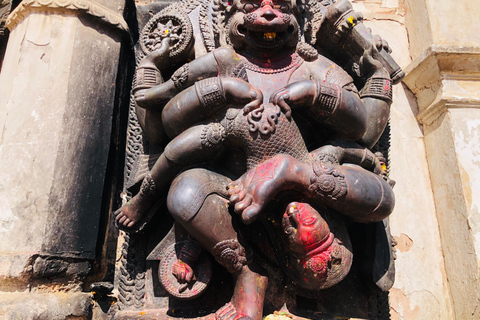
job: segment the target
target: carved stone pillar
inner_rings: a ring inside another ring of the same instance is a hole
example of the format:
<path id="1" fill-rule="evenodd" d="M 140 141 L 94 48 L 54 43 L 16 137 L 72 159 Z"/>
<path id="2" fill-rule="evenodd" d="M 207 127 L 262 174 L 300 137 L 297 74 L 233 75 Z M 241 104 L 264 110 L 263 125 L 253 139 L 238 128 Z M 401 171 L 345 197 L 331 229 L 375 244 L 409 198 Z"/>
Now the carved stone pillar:
<path id="1" fill-rule="evenodd" d="M 10 15 L 6 24 L 11 31 L 0 77 L 0 289 L 6 291 L 26 289 L 46 291 L 53 294 L 55 290 L 51 283 L 66 290 L 81 291 L 79 284 L 85 279 L 94 280 L 102 271 L 99 265 L 111 203 L 112 155 L 116 147 L 112 138 L 119 106 L 117 77 L 125 77 L 119 67 L 122 39 L 128 39 L 128 28 L 123 16 L 124 1 L 106 0 L 101 3 L 89 0 L 24 0 Z M 78 297 L 71 296 L 72 302 L 54 302 L 56 297 L 39 299 L 45 307 L 59 305 L 43 315 L 45 319 L 62 319 L 69 315 L 80 316 L 88 309 L 89 294 L 78 293 Z M 11 299 L 0 298 L 0 315 L 8 315 L 15 310 L 12 303 L 22 301 L 19 297 Z"/>
<path id="2" fill-rule="evenodd" d="M 413 61 L 407 69 L 407 76 L 404 81 L 417 97 L 419 111 L 417 119 L 423 126 L 425 144 L 445 262 L 446 276 L 453 305 L 453 310 L 456 319 L 478 319 L 480 315 L 479 301 L 480 297 L 479 269 L 480 263 L 480 155 L 480 48 L 479 19 L 480 9 L 475 1 L 407 0 L 408 10 L 406 21 L 410 42 Z"/>

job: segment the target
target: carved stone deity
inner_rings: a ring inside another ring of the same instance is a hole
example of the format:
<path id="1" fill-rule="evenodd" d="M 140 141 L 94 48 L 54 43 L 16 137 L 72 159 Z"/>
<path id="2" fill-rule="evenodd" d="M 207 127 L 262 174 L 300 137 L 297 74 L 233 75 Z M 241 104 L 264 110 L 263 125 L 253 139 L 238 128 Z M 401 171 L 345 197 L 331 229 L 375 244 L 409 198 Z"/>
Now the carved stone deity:
<path id="1" fill-rule="evenodd" d="M 393 284 L 391 243 L 385 221 L 394 208 L 393 182 L 387 178 L 385 155 L 378 153 L 378 142 L 387 125 L 392 99 L 392 85 L 400 80 L 403 73 L 390 57 L 388 44 L 363 26 L 361 14 L 354 12 L 348 1 L 242 0 L 185 0 L 167 7 L 151 18 L 140 35 L 140 46 L 132 93 L 136 114 L 131 116 L 142 129 L 142 133 L 130 134 L 130 139 L 140 135 L 150 146 L 128 158 L 131 199 L 114 213 L 117 225 L 133 237 L 162 227 L 158 216 L 170 215 L 175 221 L 177 235 L 167 248 L 165 238 L 150 254 L 161 260 L 156 277 L 169 294 L 177 299 L 195 299 L 204 293 L 213 274 L 209 255 L 233 276 L 233 291 L 226 302 L 213 313 L 217 319 L 261 319 L 266 309 L 291 305 L 292 295 L 271 293 L 281 287 L 290 293 L 319 300 L 323 292 L 348 281 L 365 282 L 386 292 Z M 353 267 L 355 275 L 369 275 L 345 281 Z"/>

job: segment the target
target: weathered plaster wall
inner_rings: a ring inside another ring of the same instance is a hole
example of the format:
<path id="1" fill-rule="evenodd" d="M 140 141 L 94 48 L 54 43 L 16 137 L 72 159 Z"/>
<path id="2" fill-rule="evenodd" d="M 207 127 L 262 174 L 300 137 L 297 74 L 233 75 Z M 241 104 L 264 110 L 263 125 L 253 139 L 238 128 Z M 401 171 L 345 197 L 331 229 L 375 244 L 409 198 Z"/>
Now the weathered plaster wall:
<path id="1" fill-rule="evenodd" d="M 480 42 L 480 35 L 477 31 L 480 27 L 480 21 L 478 18 L 478 3 L 475 1 L 447 1 L 429 0 L 425 2 L 429 13 L 428 17 L 432 31 L 432 37 L 435 45 L 440 45 L 464 47 L 477 46 Z"/>
<path id="2" fill-rule="evenodd" d="M 453 129 L 453 140 L 455 147 L 455 153 L 458 163 L 458 167 L 463 188 L 463 196 L 465 201 L 468 214 L 469 227 L 475 239 L 475 251 L 478 265 L 480 265 L 480 150 L 479 146 L 480 136 L 480 110 L 476 109 L 460 108 L 462 109 L 454 109 L 450 110 L 450 119 Z"/>
<path id="3" fill-rule="evenodd" d="M 406 26 L 410 35 L 411 52 L 414 60 L 407 68 L 407 76 L 404 81 L 416 96 L 419 110 L 417 118 L 424 126 L 424 138 L 440 233 L 440 240 L 444 256 L 446 276 L 451 298 L 454 319 L 478 319 L 480 315 L 480 295 L 478 249 L 478 201 L 478 157 L 479 149 L 475 140 L 479 120 L 480 64 L 480 37 L 478 33 L 480 8 L 474 1 L 459 1 L 406 0 L 407 8 L 422 7 L 424 10 L 407 10 Z M 423 29 L 425 37 L 418 35 Z"/>
<path id="4" fill-rule="evenodd" d="M 391 132 L 392 136 L 390 176 L 398 182 L 394 188 L 396 197 L 396 206 L 391 218 L 391 231 L 397 242 L 396 278 L 394 286 L 390 293 L 390 298 L 392 319 L 453 319 L 450 303 L 449 289 L 447 285 L 441 244 L 426 156 L 422 129 L 415 118 L 416 109 L 415 98 L 406 87 L 397 86 L 395 90 L 395 103 L 391 115 Z"/>
<path id="5" fill-rule="evenodd" d="M 396 207 L 390 218 L 391 232 L 397 242 L 396 277 L 394 286 L 390 292 L 391 317 L 395 320 L 434 319 L 453 319 L 449 288 L 447 284 L 438 224 L 424 141 L 423 127 L 416 119 L 418 108 L 416 98 L 404 84 L 394 86 L 394 102 L 391 109 L 391 122 L 390 177 L 397 182 L 394 188 L 396 199 Z M 404 0 L 358 0 L 353 2 L 355 9 L 364 13 L 366 25 L 388 42 L 393 51 L 392 55 L 404 70 L 411 63 L 410 48 L 410 36 L 405 26 L 405 21 L 411 18 L 409 10 L 423 10 L 418 3 L 413 2 L 418 8 L 408 7 Z M 431 42 L 428 34 L 419 29 L 414 36 L 423 38 L 423 42 Z M 423 25 L 428 28 L 428 21 Z"/>
<path id="6" fill-rule="evenodd" d="M 464 200 L 463 190 L 460 179 L 461 173 L 457 164 L 456 149 L 452 133 L 451 113 L 447 112 L 426 128 L 425 137 L 426 146 L 438 146 L 433 150 L 427 147 L 427 152 L 429 159 L 429 166 L 434 192 L 434 196 L 441 235 L 441 242 L 444 254 L 448 282 L 454 308 L 455 316 L 451 319 L 478 319 L 479 310 L 475 310 L 477 302 L 471 298 L 477 294 L 475 289 L 478 285 L 477 260 L 475 253 L 474 241 L 467 217 L 464 216 L 466 211 Z"/>
<path id="7" fill-rule="evenodd" d="M 405 2 L 406 22 L 410 29 L 410 50 L 413 58 L 415 59 L 432 46 L 462 47 L 465 48 L 478 46 L 480 42 L 480 35 L 477 31 L 480 26 L 480 21 L 478 18 L 478 2 L 472 1 L 450 1 L 428 0 L 424 1 L 412 0 L 401 0 Z"/>

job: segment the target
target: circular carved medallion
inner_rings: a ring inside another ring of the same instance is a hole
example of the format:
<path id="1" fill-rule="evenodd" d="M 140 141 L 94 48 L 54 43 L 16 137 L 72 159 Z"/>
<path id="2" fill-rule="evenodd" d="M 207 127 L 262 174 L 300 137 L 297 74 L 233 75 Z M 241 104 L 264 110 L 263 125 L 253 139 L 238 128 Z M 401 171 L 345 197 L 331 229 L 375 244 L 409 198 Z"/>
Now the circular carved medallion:
<path id="1" fill-rule="evenodd" d="M 170 45 L 171 49 L 168 55 L 172 58 L 177 56 L 183 52 L 189 49 L 193 41 L 193 28 L 188 16 L 180 13 L 176 14 L 166 13 L 160 12 L 151 18 L 142 31 L 140 35 L 140 44 L 143 51 L 146 54 L 160 48 L 162 40 L 166 38 L 170 38 Z"/>
<path id="2" fill-rule="evenodd" d="M 210 282 L 212 273 L 211 261 L 205 253 L 202 253 L 198 259 L 192 267 L 194 271 L 194 280 L 187 284 L 179 283 L 176 277 L 172 273 L 173 264 L 178 260 L 178 257 L 185 242 L 181 242 L 174 244 L 167 248 L 165 254 L 160 263 L 159 268 L 159 277 L 160 281 L 166 290 L 174 297 L 186 300 L 195 298 L 204 292 Z"/>

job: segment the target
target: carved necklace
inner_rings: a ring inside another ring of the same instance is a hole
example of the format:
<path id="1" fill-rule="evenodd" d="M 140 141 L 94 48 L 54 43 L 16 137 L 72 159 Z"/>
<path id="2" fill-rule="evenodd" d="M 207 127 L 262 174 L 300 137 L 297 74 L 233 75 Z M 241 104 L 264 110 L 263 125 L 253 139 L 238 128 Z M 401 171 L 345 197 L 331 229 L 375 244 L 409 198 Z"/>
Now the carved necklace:
<path id="1" fill-rule="evenodd" d="M 257 130 L 262 135 L 267 136 L 274 132 L 281 112 L 279 107 L 268 104 L 262 104 L 260 107 L 249 112 L 247 116 L 247 120 L 249 127 L 249 131 L 254 134 Z M 245 58 L 237 66 L 232 73 L 232 76 L 242 79 L 248 82 L 248 78 L 246 70 L 249 70 L 256 73 L 265 74 L 275 74 L 284 72 L 292 69 L 293 68 L 297 68 L 303 63 L 304 59 L 300 57 L 297 53 L 291 54 L 291 59 L 289 64 L 276 68 L 266 68 L 252 63 Z M 264 117 L 263 112 L 267 111 L 269 113 Z"/>
<path id="2" fill-rule="evenodd" d="M 303 60 L 297 53 L 293 53 L 291 57 L 292 58 L 289 64 L 285 66 L 278 68 L 268 68 L 262 67 L 252 63 L 246 59 L 243 61 L 242 66 L 244 68 L 257 73 L 266 74 L 270 74 L 281 73 L 298 66 L 302 64 Z"/>

